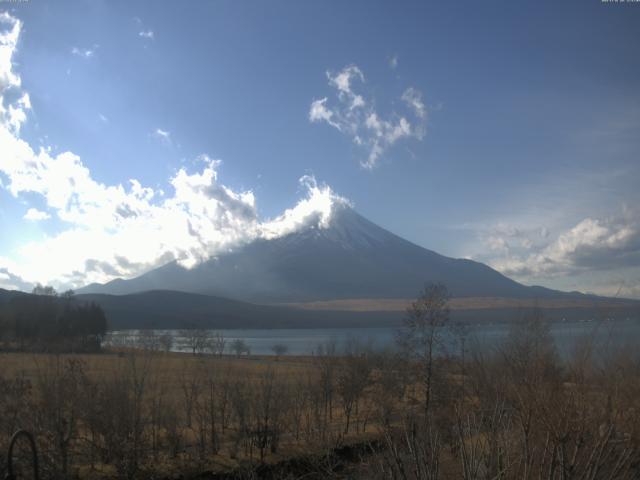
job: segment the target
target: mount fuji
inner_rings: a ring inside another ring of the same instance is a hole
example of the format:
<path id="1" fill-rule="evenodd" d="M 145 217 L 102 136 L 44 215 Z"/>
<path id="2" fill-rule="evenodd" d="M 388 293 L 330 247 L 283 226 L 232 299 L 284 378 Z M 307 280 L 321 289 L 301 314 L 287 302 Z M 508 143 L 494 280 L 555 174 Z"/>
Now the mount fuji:
<path id="1" fill-rule="evenodd" d="M 510 279 L 486 265 L 471 260 L 450 258 L 412 243 L 378 226 L 360 215 L 350 207 L 340 206 L 333 213 L 328 226 L 313 225 L 281 237 L 268 240 L 260 239 L 213 257 L 191 269 L 184 268 L 174 261 L 130 280 L 117 279 L 105 284 L 90 284 L 77 292 L 119 295 L 138 293 L 153 290 L 168 290 L 216 296 L 255 303 L 274 304 L 353 299 L 413 299 L 426 282 L 443 282 L 454 297 L 551 298 L 582 295 L 575 293 L 566 293 L 539 287 L 526 286 Z"/>

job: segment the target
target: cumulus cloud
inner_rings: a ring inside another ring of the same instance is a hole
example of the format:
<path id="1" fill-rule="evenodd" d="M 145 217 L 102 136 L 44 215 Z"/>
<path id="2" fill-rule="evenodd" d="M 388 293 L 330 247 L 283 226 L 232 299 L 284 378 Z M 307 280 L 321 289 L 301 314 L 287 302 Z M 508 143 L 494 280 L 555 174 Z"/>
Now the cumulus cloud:
<path id="1" fill-rule="evenodd" d="M 29 208 L 25 214 L 23 218 L 27 220 L 33 221 L 37 221 L 49 219 L 50 215 L 47 213 L 39 210 L 35 208 Z"/>
<path id="2" fill-rule="evenodd" d="M 398 65 L 398 56 L 396 55 L 394 55 L 389 58 L 389 65 L 391 69 L 396 69 Z"/>
<path id="3" fill-rule="evenodd" d="M 335 194 L 328 185 L 318 185 L 314 176 L 306 175 L 299 180 L 301 186 L 307 195 L 292 208 L 288 209 L 282 214 L 274 219 L 264 222 L 260 227 L 260 237 L 268 239 L 280 237 L 310 226 L 316 226 L 320 228 L 327 228 L 335 211 L 345 207 L 352 207 L 351 203 L 346 199 Z"/>
<path id="4" fill-rule="evenodd" d="M 358 87 L 365 83 L 365 76 L 357 65 L 349 65 L 338 73 L 326 72 L 328 84 L 336 90 L 336 100 L 330 103 L 328 97 L 312 100 L 309 112 L 309 121 L 314 122 L 324 122 L 346 135 L 358 146 L 368 151 L 367 157 L 360 162 L 364 168 L 371 169 L 375 167 L 384 153 L 401 139 L 414 138 L 421 140 L 424 136 L 427 117 L 427 111 L 422 99 L 422 93 L 414 88 L 408 88 L 400 98 L 409 110 L 407 115 L 394 113 L 388 118 L 382 118 L 374 107 L 375 102 L 358 93 Z"/>
<path id="5" fill-rule="evenodd" d="M 0 27 L 2 30 L 0 34 L 0 86 L 3 90 L 10 87 L 19 87 L 21 83 L 20 77 L 12 70 L 12 57 L 16 48 L 22 25 L 19 20 L 11 16 L 3 11 L 0 15 Z"/>
<path id="6" fill-rule="evenodd" d="M 12 58 L 16 48 L 22 26 L 20 21 L 6 13 L 0 13 L 0 93 L 1 97 L 0 106 L 0 121 L 13 133 L 18 134 L 21 126 L 26 119 L 27 112 L 31 109 L 30 97 L 27 93 L 20 90 L 21 84 L 21 79 L 12 69 Z"/>
<path id="7" fill-rule="evenodd" d="M 29 282 L 25 282 L 22 278 L 10 272 L 8 268 L 2 266 L 4 258 L 0 257 L 0 288 L 11 290 L 18 290 L 29 291 L 33 288 L 33 284 Z"/>
<path id="8" fill-rule="evenodd" d="M 505 274 L 520 277 L 551 277 L 577 274 L 588 271 L 601 271 L 614 270 L 621 267 L 640 267 L 640 214 L 637 210 L 625 208 L 620 214 L 602 218 L 586 218 L 551 239 L 548 231 L 544 229 L 539 230 L 538 245 L 535 237 L 526 236 L 520 246 L 531 251 L 514 253 L 505 236 L 496 235 L 492 241 L 502 238 L 506 246 L 503 257 L 492 262 L 493 266 Z M 519 233 L 511 238 L 521 237 Z"/>
<path id="9" fill-rule="evenodd" d="M 325 185 L 318 185 L 313 177 L 305 176 L 300 180 L 305 193 L 297 205 L 272 219 L 262 220 L 258 217 L 255 194 L 250 190 L 235 190 L 222 183 L 219 177 L 220 162 L 205 155 L 199 156 L 196 171 L 180 168 L 169 180 L 171 192 L 145 186 L 133 178 L 127 184 L 107 185 L 96 180 L 80 157 L 69 151 L 54 154 L 50 148 L 33 147 L 19 136 L 20 125 L 26 121 L 26 103 L 20 101 L 20 78 L 13 70 L 12 59 L 21 29 L 20 22 L 7 14 L 0 18 L 0 79 L 2 114 L 0 118 L 0 149 L 3 153 L 0 172 L 5 178 L 1 186 L 16 198 L 36 196 L 42 199 L 49 214 L 31 207 L 25 216 L 35 221 L 49 215 L 64 228 L 57 234 L 25 243 L 12 258 L 0 257 L 0 287 L 25 289 L 37 282 L 65 288 L 81 286 L 93 282 L 104 282 L 117 277 L 131 277 L 173 260 L 188 268 L 240 244 L 260 238 L 274 238 L 313 224 L 321 228 L 327 226 L 334 209 L 349 203 Z M 4 115 L 10 107 L 20 111 L 23 115 Z M 170 138 L 170 133 L 157 128 L 160 138 Z"/>

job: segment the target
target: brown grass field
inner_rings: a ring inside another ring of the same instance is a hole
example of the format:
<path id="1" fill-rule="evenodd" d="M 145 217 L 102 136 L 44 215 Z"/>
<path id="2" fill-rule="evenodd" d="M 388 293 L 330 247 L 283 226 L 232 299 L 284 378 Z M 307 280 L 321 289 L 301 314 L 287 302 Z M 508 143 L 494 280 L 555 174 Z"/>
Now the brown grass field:
<path id="1" fill-rule="evenodd" d="M 335 397 L 322 432 L 318 432 L 309 413 L 301 410 L 311 409 L 308 396 L 309 384 L 318 385 L 318 373 L 312 357 L 284 356 L 251 356 L 239 358 L 232 356 L 195 355 L 184 353 L 149 352 L 125 349 L 95 354 L 0 353 L 0 377 L 6 379 L 20 379 L 32 386 L 25 393 L 25 411 L 20 415 L 24 422 L 15 424 L 13 429 L 24 428 L 35 432 L 42 453 L 52 463 L 60 462 L 54 448 L 57 424 L 50 428 L 53 432 L 42 432 L 44 422 L 39 414 L 73 417 L 77 429 L 69 447 L 73 474 L 81 478 L 124 478 L 128 475 L 113 465 L 113 459 L 104 462 L 97 453 L 91 460 L 86 447 L 91 433 L 80 409 L 85 408 L 82 399 L 77 406 L 72 406 L 74 398 L 49 398 L 51 383 L 72 381 L 65 376 L 69 364 L 81 365 L 82 379 L 74 378 L 79 385 L 85 383 L 108 391 L 118 389 L 118 379 L 125 379 L 126 398 L 123 409 L 138 408 L 144 424 L 140 430 L 140 451 L 137 478 L 153 464 L 154 471 L 160 470 L 169 478 L 191 472 L 209 471 L 220 472 L 235 470 L 258 460 L 272 464 L 296 457 L 322 453 L 336 446 L 364 441 L 375 436 L 376 427 L 363 416 L 371 414 L 370 406 L 361 401 L 360 410 L 352 417 L 350 432 L 344 432 L 344 412 Z M 218 404 L 227 403 L 227 425 L 217 427 L 215 449 L 210 446 L 211 421 L 225 422 L 224 413 L 208 411 L 205 403 L 210 400 Z M 260 453 L 259 429 L 266 425 L 268 429 L 278 430 L 277 448 L 271 449 L 272 439 L 265 439 L 267 451 Z M 86 395 L 77 385 L 68 391 L 66 385 L 59 385 L 61 396 Z M 300 408 L 297 426 L 292 425 L 289 408 Z M 5 448 L 12 430 L 5 428 L 0 439 L 0 447 Z M 245 413 L 233 412 L 239 402 L 244 404 Z M 136 388 L 144 388 L 140 395 L 140 405 L 136 405 Z M 209 387 L 215 390 L 213 401 L 209 396 Z M 167 414 L 174 419 L 168 423 L 162 418 Z M 116 417 L 125 410 L 106 413 Z M 54 478 L 61 473 L 52 471 L 48 473 Z M 300 400 L 306 405 L 292 406 Z M 251 417 L 238 420 L 236 415 Z"/>
<path id="2" fill-rule="evenodd" d="M 162 352 L 151 356 L 139 350 L 129 349 L 109 350 L 99 354 L 66 354 L 54 355 L 43 353 L 0 353 L 0 365 L 4 376 L 22 376 L 32 381 L 36 380 L 40 369 L 55 359 L 63 361 L 71 359 L 81 361 L 86 367 L 85 371 L 90 378 L 97 380 L 111 374 L 121 371 L 132 355 L 142 361 L 153 358 L 149 365 L 149 376 L 160 375 L 168 381 L 176 381 L 187 371 L 193 371 L 204 364 L 216 369 L 232 369 L 250 378 L 269 368 L 275 369 L 280 373 L 291 375 L 303 373 L 310 369 L 311 357 L 299 356 L 284 356 L 278 360 L 273 356 L 254 356 L 238 358 L 228 355 L 220 358 L 209 355 L 193 355 L 186 353 Z"/>
<path id="3" fill-rule="evenodd" d="M 475 310 L 508 308 L 513 309 L 529 309 L 533 308 L 556 309 L 562 309 L 577 308 L 595 310 L 612 310 L 629 307 L 637 307 L 638 302 L 622 299 L 597 299 L 589 298 L 579 299 L 573 298 L 561 299 L 527 299 L 492 297 L 460 297 L 451 299 L 449 303 L 451 310 Z M 359 299 L 348 299 L 282 304 L 286 306 L 308 310 L 370 312 L 376 311 L 403 312 L 409 307 L 414 300 L 410 299 L 372 299 L 363 298 Z"/>
<path id="4" fill-rule="evenodd" d="M 504 345 L 496 352 L 465 352 L 446 358 L 375 353 L 358 344 L 337 357 L 326 351 L 309 357 L 281 356 L 234 357 L 126 349 L 89 355 L 17 353 L 0 353 L 0 451 L 5 452 L 10 434 L 20 427 L 36 434 L 44 479 L 104 479 L 273 478 L 462 479 L 581 478 L 640 479 L 640 358 L 635 350 L 619 351 L 603 356 L 587 340 L 571 359 L 560 362 L 546 325 L 535 319 L 515 327 Z M 7 472 L 0 467 L 0 479 Z"/>

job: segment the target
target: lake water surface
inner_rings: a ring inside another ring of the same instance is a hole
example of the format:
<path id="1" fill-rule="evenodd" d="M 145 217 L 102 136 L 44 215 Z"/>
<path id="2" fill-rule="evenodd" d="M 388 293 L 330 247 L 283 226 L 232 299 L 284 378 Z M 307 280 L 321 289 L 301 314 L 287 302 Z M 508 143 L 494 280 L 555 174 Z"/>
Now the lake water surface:
<path id="1" fill-rule="evenodd" d="M 289 355 L 312 355 L 319 345 L 335 342 L 339 353 L 348 342 L 354 339 L 361 343 L 366 343 L 377 349 L 394 348 L 398 327 L 384 328 L 341 328 L 319 329 L 228 329 L 212 331 L 224 335 L 228 346 L 234 339 L 241 339 L 251 348 L 251 355 L 273 355 L 272 347 L 277 344 L 286 345 Z M 559 352 L 564 357 L 571 354 L 577 344 L 587 338 L 592 338 L 600 351 L 614 351 L 621 348 L 631 347 L 640 348 L 640 319 L 621 319 L 608 321 L 557 322 L 550 325 L 551 332 Z M 490 349 L 499 347 L 508 334 L 511 327 L 507 324 L 466 325 L 466 343 L 471 348 Z M 155 334 L 168 333 L 176 337 L 174 350 L 180 351 L 180 332 L 176 330 L 156 330 Z M 135 338 L 138 332 L 134 330 L 120 332 Z M 447 332 L 447 338 L 453 342 L 453 335 Z"/>

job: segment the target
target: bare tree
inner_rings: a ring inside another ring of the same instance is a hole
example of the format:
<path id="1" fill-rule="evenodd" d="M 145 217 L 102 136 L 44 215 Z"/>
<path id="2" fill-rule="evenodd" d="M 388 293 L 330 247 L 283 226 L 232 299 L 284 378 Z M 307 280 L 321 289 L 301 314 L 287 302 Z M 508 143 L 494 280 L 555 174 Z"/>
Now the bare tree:
<path id="1" fill-rule="evenodd" d="M 257 388 L 254 388 L 252 413 L 252 442 L 258 448 L 261 462 L 263 460 L 267 448 L 273 453 L 277 452 L 284 423 L 284 414 L 287 410 L 288 396 L 285 387 L 273 370 L 267 369 L 261 373 L 257 381 Z"/>
<path id="2" fill-rule="evenodd" d="M 354 340 L 348 342 L 345 354 L 341 357 L 337 374 L 337 390 L 340 397 L 345 417 L 345 422 L 344 433 L 348 434 L 353 411 L 358 412 L 359 404 L 366 388 L 370 383 L 370 378 L 373 367 L 369 351 Z"/>
<path id="3" fill-rule="evenodd" d="M 333 399 L 335 388 L 336 366 L 336 343 L 333 339 L 329 341 L 319 345 L 314 352 L 313 358 L 313 362 L 318 372 L 319 378 L 319 386 L 322 397 L 323 417 L 322 424 L 326 425 L 329 421 L 333 419 Z"/>
<path id="4" fill-rule="evenodd" d="M 32 290 L 32 294 L 36 295 L 47 296 L 54 296 L 54 297 L 58 295 L 57 291 L 52 287 L 50 286 L 44 286 L 38 283 L 34 286 Z"/>
<path id="5" fill-rule="evenodd" d="M 153 329 L 147 329 L 143 330 L 138 330 L 136 337 L 136 346 L 145 350 L 153 352 L 160 349 L 160 344 L 159 337 Z"/>
<path id="6" fill-rule="evenodd" d="M 281 356 L 285 355 L 288 351 L 288 346 L 284 344 L 274 344 L 271 348 L 272 352 L 276 355 L 276 360 L 278 360 L 280 356 Z"/>
<path id="7" fill-rule="evenodd" d="M 165 352 L 170 352 L 172 348 L 174 343 L 174 339 L 173 335 L 167 332 L 166 332 L 159 336 L 158 341 L 159 344 L 161 349 Z"/>
<path id="8" fill-rule="evenodd" d="M 192 362 L 183 359 L 182 370 L 180 377 L 180 388 L 182 392 L 184 414 L 185 414 L 185 425 L 190 428 L 192 426 L 194 409 L 199 395 L 203 387 L 200 382 L 200 378 L 195 374 Z"/>
<path id="9" fill-rule="evenodd" d="M 38 365 L 38 379 L 37 383 L 39 398 L 39 405 L 37 410 L 39 426 L 45 434 L 54 452 L 52 467 L 55 472 L 64 477 L 68 474 L 72 443 L 78 438 L 78 425 L 80 417 L 80 390 L 85 375 L 83 363 L 78 359 L 62 360 L 59 355 L 51 358 L 43 365 Z"/>
<path id="10" fill-rule="evenodd" d="M 442 348 L 443 344 L 444 329 L 449 321 L 449 309 L 448 304 L 450 296 L 446 287 L 442 284 L 427 284 L 418 298 L 408 307 L 403 327 L 398 333 L 397 340 L 398 344 L 409 357 L 417 360 L 419 371 L 419 377 L 423 392 L 423 402 L 425 421 L 428 421 L 429 411 L 433 395 L 434 359 L 438 348 Z"/>
<path id="11" fill-rule="evenodd" d="M 226 340 L 224 336 L 221 332 L 215 332 L 217 333 L 209 338 L 209 349 L 211 353 L 220 357 L 224 354 L 226 347 Z"/>
<path id="12" fill-rule="evenodd" d="M 193 355 L 205 353 L 209 349 L 211 333 L 204 329 L 188 329 L 180 331 L 181 346 L 191 351 Z"/>
<path id="13" fill-rule="evenodd" d="M 235 354 L 238 358 L 245 354 L 249 355 L 250 353 L 250 348 L 243 339 L 235 339 L 231 344 L 231 349 Z"/>
<path id="14" fill-rule="evenodd" d="M 373 384 L 373 391 L 372 393 L 374 404 L 377 410 L 377 419 L 383 427 L 389 427 L 395 414 L 402 408 L 402 404 L 409 381 L 408 369 L 406 359 L 401 356 L 389 351 L 385 351 L 378 354 L 376 359 L 377 375 Z"/>

